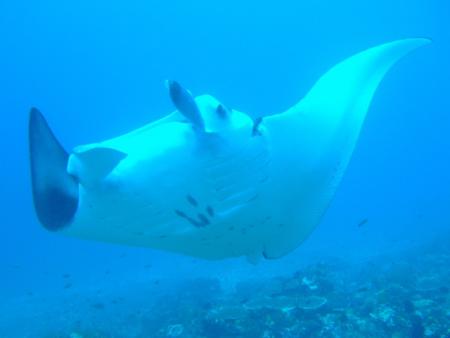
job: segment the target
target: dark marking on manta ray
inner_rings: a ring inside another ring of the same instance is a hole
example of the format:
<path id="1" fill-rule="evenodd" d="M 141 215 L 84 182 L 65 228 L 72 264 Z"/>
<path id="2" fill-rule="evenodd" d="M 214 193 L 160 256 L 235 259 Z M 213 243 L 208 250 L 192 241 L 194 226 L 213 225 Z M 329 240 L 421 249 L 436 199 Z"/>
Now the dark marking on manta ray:
<path id="1" fill-rule="evenodd" d="M 205 225 L 211 224 L 210 223 L 207 217 L 204 215 L 200 213 L 198 215 L 199 220 Z"/>
<path id="2" fill-rule="evenodd" d="M 262 177 L 259 181 L 261 183 L 267 182 L 269 180 L 269 176 L 265 175 L 267 176 Z"/>
<path id="3" fill-rule="evenodd" d="M 210 206 L 208 205 L 206 209 L 206 211 L 210 217 L 214 217 L 215 213 L 214 209 Z"/>
<path id="4" fill-rule="evenodd" d="M 272 218 L 272 216 L 268 215 L 270 216 L 266 216 L 264 220 L 265 221 L 270 221 Z"/>
<path id="5" fill-rule="evenodd" d="M 185 213 L 177 209 L 175 209 L 175 212 L 177 216 L 184 218 L 188 217 L 187 216 Z"/>
<path id="6" fill-rule="evenodd" d="M 187 215 L 183 212 L 177 209 L 174 210 L 176 215 L 184 219 L 196 227 L 203 227 L 209 224 L 211 224 L 210 223 L 206 216 L 202 214 L 199 213 L 198 216 L 199 220 L 197 220 Z"/>
<path id="7" fill-rule="evenodd" d="M 256 194 L 255 195 L 248 199 L 247 202 L 247 203 L 255 201 L 259 196 L 260 195 Z"/>
<path id="8" fill-rule="evenodd" d="M 197 201 L 193 196 L 188 194 L 187 196 L 186 194 L 186 198 L 189 203 L 193 206 L 196 207 L 198 206 L 198 202 Z"/>

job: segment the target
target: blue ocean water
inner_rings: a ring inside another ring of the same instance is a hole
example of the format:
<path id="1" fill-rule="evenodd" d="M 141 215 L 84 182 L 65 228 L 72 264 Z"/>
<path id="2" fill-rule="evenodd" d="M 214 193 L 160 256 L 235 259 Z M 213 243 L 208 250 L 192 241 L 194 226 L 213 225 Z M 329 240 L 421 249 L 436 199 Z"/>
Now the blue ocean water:
<path id="1" fill-rule="evenodd" d="M 411 335 L 448 336 L 450 297 L 447 289 L 450 233 L 450 103 L 448 99 L 450 73 L 450 5 L 445 1 L 279 1 L 275 2 L 237 1 L 179 1 L 84 2 L 24 1 L 0 2 L 0 100 L 3 118 L 0 128 L 2 159 L 0 170 L 1 191 L 0 284 L 0 337 L 119 337 L 200 336 L 230 337 L 365 336 L 365 332 L 376 332 L 373 336 Z M 386 76 L 375 95 L 347 173 L 323 221 L 303 245 L 282 259 L 251 265 L 244 258 L 212 262 L 162 252 L 72 239 L 47 232 L 37 222 L 31 199 L 27 131 L 29 107 L 39 107 L 66 148 L 119 135 L 167 114 L 173 109 L 163 80 L 175 78 L 196 94 L 210 93 L 226 104 L 255 117 L 282 112 L 298 101 L 327 69 L 350 55 L 378 44 L 406 37 L 429 37 L 434 42 L 403 59 Z M 263 306 L 253 304 L 275 294 L 276 301 L 312 297 L 328 300 L 324 306 L 296 306 L 293 312 L 277 305 Z M 359 308 L 361 300 L 353 291 L 365 292 L 363 298 L 378 300 L 360 306 L 367 311 L 345 312 L 344 324 L 334 318 L 337 309 Z M 241 297 L 239 311 L 229 300 Z M 362 319 L 367 327 L 356 327 Z M 374 275 L 387 277 L 374 281 Z M 395 304 L 396 296 L 404 308 Z M 334 292 L 325 287 L 334 284 Z"/>

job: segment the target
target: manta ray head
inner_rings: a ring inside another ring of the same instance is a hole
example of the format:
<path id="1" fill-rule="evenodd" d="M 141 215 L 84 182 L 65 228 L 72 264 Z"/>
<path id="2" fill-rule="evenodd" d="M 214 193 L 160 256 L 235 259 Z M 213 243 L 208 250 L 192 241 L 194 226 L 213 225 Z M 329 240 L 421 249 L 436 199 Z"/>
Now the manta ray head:
<path id="1" fill-rule="evenodd" d="M 248 115 L 228 107 L 210 95 L 201 95 L 194 98 L 190 92 L 175 81 L 168 81 L 167 85 L 169 90 L 169 94 L 175 107 L 197 130 L 209 133 L 226 133 L 238 130 L 252 130 L 254 122 Z"/>

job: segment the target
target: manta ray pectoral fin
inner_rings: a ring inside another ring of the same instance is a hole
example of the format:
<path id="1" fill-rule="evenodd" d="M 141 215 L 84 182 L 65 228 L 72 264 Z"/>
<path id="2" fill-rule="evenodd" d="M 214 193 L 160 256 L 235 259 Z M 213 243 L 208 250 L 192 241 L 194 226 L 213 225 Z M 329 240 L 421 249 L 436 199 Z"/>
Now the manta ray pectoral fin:
<path id="1" fill-rule="evenodd" d="M 194 126 L 198 130 L 204 131 L 204 122 L 194 98 L 190 92 L 175 81 L 168 80 L 167 85 L 169 92 L 170 97 L 173 103 L 177 110 L 185 116 Z"/>
<path id="2" fill-rule="evenodd" d="M 34 204 L 38 218 L 44 227 L 52 231 L 58 230 L 66 226 L 70 223 L 78 208 L 78 183 L 74 177 L 67 173 L 67 169 L 68 155 L 55 137 L 41 113 L 36 109 L 32 107 L 29 117 L 29 145 L 32 191 Z"/>
<path id="3" fill-rule="evenodd" d="M 348 58 L 325 73 L 313 87 L 303 100 L 284 113 L 264 118 L 264 126 L 271 138 L 273 158 L 273 170 L 278 178 L 277 187 L 281 187 L 273 193 L 282 196 L 287 193 L 281 189 L 288 186 L 293 190 L 295 181 L 300 196 L 304 197 L 294 206 L 290 205 L 290 210 L 300 209 L 297 214 L 288 214 L 296 217 L 294 222 L 289 222 L 288 230 L 279 236 L 272 236 L 265 244 L 265 256 L 270 258 L 279 257 L 295 249 L 311 232 L 318 224 L 333 196 L 342 178 L 351 157 L 372 98 L 383 77 L 396 62 L 414 50 L 429 43 L 428 39 L 419 38 L 399 40 L 374 47 Z M 295 176 L 284 175 L 286 166 L 276 164 L 287 162 L 294 168 Z M 296 149 L 295 155 L 289 150 Z"/>
<path id="4" fill-rule="evenodd" d="M 92 183 L 98 182 L 108 175 L 123 159 L 127 157 L 127 154 L 111 148 L 101 147 L 96 147 L 86 150 L 75 150 L 69 161 L 68 169 L 70 173 L 77 177 L 81 184 L 86 186 Z"/>
<path id="5" fill-rule="evenodd" d="M 304 112 L 310 114 L 316 114 L 316 119 L 329 120 L 325 123 L 340 121 L 344 118 L 353 117 L 357 123 L 356 127 L 361 125 L 377 87 L 385 75 L 397 61 L 414 50 L 431 42 L 428 38 L 413 38 L 395 41 L 374 47 L 359 53 L 343 61 L 335 66 L 320 78 L 303 100 L 302 100 L 287 112 Z"/>

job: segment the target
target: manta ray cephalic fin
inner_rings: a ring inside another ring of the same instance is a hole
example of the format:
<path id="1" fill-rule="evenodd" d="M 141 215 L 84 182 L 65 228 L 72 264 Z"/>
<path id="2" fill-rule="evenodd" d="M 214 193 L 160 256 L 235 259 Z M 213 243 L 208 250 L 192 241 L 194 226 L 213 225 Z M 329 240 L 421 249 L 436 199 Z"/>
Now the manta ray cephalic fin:
<path id="1" fill-rule="evenodd" d="M 204 122 L 199 109 L 195 100 L 191 93 L 177 82 L 176 81 L 168 80 L 166 84 L 168 88 L 170 97 L 174 105 L 178 111 L 188 119 L 197 130 L 202 131 L 205 129 Z"/>

